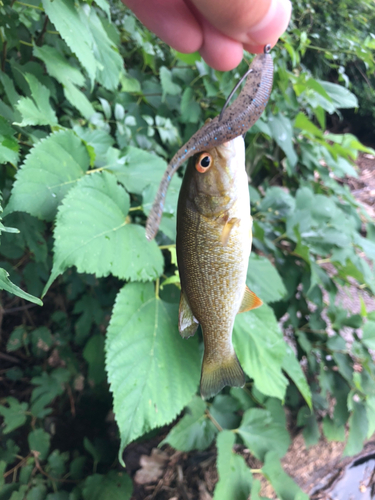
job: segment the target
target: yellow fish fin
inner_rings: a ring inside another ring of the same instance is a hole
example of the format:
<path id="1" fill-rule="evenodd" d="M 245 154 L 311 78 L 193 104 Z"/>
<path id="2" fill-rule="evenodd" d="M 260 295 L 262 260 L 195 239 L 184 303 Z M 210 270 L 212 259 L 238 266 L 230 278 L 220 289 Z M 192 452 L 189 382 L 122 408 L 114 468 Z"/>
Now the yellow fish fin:
<path id="1" fill-rule="evenodd" d="M 239 224 L 240 220 L 236 218 L 232 218 L 225 221 L 221 236 L 221 242 L 223 246 L 226 246 L 228 242 L 231 231 L 235 226 Z"/>
<path id="2" fill-rule="evenodd" d="M 201 380 L 200 387 L 201 396 L 204 400 L 210 398 L 216 395 L 220 390 L 226 386 L 237 387 L 243 387 L 245 383 L 245 376 L 234 350 L 227 355 L 216 360 L 208 360 L 205 353 L 202 366 Z"/>
<path id="3" fill-rule="evenodd" d="M 255 293 L 250 290 L 246 285 L 244 294 L 240 308 L 238 312 L 239 313 L 245 312 L 256 308 L 262 305 L 263 304 L 262 300 L 257 297 Z"/>
<path id="4" fill-rule="evenodd" d="M 188 338 L 194 335 L 199 325 L 199 323 L 193 314 L 185 294 L 181 288 L 180 302 L 179 309 L 179 322 L 178 326 L 180 334 L 183 338 Z"/>

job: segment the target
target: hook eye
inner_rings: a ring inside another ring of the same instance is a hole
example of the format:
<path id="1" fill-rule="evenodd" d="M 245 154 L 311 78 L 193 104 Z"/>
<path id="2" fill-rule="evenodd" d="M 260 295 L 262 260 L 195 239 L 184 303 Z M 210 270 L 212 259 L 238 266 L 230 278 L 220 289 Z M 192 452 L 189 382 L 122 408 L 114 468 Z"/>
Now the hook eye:
<path id="1" fill-rule="evenodd" d="M 199 156 L 196 161 L 195 166 L 196 170 L 201 173 L 203 173 L 207 171 L 211 166 L 213 161 L 212 157 L 209 153 L 205 152 L 204 152 L 199 155 Z"/>

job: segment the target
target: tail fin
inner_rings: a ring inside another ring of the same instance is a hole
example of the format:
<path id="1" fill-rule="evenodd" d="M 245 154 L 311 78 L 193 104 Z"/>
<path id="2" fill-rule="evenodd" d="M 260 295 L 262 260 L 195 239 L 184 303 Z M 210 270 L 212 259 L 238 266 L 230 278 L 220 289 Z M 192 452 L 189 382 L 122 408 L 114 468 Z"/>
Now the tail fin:
<path id="1" fill-rule="evenodd" d="M 202 399 L 207 399 L 216 395 L 220 390 L 226 386 L 239 387 L 243 387 L 245 383 L 245 375 L 241 367 L 237 357 L 233 350 L 232 353 L 227 357 L 217 362 L 212 362 L 208 363 L 205 356 L 203 360 L 200 387 Z"/>

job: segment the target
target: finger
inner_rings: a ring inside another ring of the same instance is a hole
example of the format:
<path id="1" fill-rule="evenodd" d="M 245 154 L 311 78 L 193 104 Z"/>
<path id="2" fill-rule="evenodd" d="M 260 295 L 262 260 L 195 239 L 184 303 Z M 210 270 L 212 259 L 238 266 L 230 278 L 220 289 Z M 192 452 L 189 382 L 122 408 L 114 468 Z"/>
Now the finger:
<path id="1" fill-rule="evenodd" d="M 222 71 L 228 71 L 233 69 L 241 62 L 243 55 L 243 48 L 242 44 L 228 37 L 220 32 L 204 19 L 201 19 L 201 23 L 203 30 L 203 43 L 199 51 L 202 57 L 208 65 L 217 70 Z"/>
<path id="2" fill-rule="evenodd" d="M 285 30 L 289 21 L 291 13 L 291 4 L 289 0 L 231 0 L 229 4 L 227 0 L 190 0 L 200 12 L 214 27 L 231 38 L 249 46 L 262 46 L 268 43 L 274 45 L 279 37 Z"/>
<path id="3" fill-rule="evenodd" d="M 196 51 L 201 47 L 203 40 L 203 35 L 201 27 L 183 0 L 123 0 L 124 4 L 128 6 L 142 23 L 151 31 L 169 45 L 178 51 L 188 53 Z"/>

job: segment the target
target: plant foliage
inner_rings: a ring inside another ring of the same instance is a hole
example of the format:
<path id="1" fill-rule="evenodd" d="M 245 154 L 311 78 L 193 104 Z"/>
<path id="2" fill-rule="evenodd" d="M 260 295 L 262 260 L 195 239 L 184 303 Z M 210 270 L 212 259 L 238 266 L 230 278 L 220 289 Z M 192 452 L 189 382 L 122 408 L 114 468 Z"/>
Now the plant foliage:
<path id="1" fill-rule="evenodd" d="M 315 2 L 297 1 L 291 29 L 273 51 L 275 67 L 274 89 L 265 113 L 246 135 L 246 153 L 254 237 L 246 284 L 265 302 L 261 308 L 236 317 L 233 342 L 247 377 L 245 389 L 226 389 L 208 403 L 198 397 L 202 339 L 180 339 L 177 327 L 179 293 L 175 251 L 176 205 L 182 177 L 174 177 L 165 203 L 163 221 L 156 241 L 146 241 L 144 226 L 161 176 L 174 151 L 209 118 L 218 114 L 229 92 L 248 66 L 244 60 L 237 70 L 223 74 L 212 70 L 196 54 L 185 56 L 160 43 L 120 3 L 63 0 L 0 3 L 0 142 L 1 186 L 7 227 L 0 223 L 2 309 L 6 317 L 30 307 L 24 300 L 45 306 L 29 321 L 15 315 L 1 341 L 6 352 L 0 413 L 4 420 L 0 431 L 0 500 L 131 498 L 133 481 L 114 459 L 128 444 L 184 414 L 169 430 L 162 442 L 182 451 L 204 450 L 216 442 L 218 479 L 214 500 L 260 498 L 260 484 L 238 451 L 242 444 L 263 464 L 261 472 L 282 500 L 307 498 L 279 464 L 290 443 L 284 408 L 288 408 L 293 424 L 302 430 L 307 447 L 316 442 L 322 432 L 328 440 L 345 440 L 345 426 L 349 428 L 345 454 L 355 455 L 375 429 L 375 366 L 371 353 L 375 346 L 375 315 L 363 306 L 354 314 L 337 301 L 338 291 L 352 283 L 374 296 L 375 224 L 345 185 L 345 175 L 357 176 L 355 161 L 359 152 L 374 153 L 351 134 L 326 133 L 326 116 L 357 107 L 363 98 L 350 69 L 353 61 L 360 61 L 362 73 L 373 71 L 374 35 L 363 34 L 364 18 L 352 0 L 340 0 L 340 9 L 323 8 Z M 113 406 L 120 439 L 107 440 L 105 417 Z M 365 1 L 367 19 L 375 20 L 373 2 Z M 336 70 L 337 80 L 326 81 Z M 93 429 L 81 423 L 91 419 Z"/>

